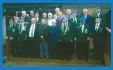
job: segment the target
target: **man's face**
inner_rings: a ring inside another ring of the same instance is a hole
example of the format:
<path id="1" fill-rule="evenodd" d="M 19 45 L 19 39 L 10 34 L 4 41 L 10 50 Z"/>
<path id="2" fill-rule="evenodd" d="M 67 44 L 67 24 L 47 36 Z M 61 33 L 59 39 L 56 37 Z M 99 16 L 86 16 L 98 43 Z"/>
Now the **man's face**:
<path id="1" fill-rule="evenodd" d="M 52 15 L 48 15 L 48 18 L 51 19 L 52 17 Z"/>
<path id="2" fill-rule="evenodd" d="M 34 16 L 34 12 L 32 12 L 34 11 L 30 12 L 30 16 L 34 17 L 32 16 Z"/>
<path id="3" fill-rule="evenodd" d="M 13 24 L 13 21 L 10 21 L 9 24 Z"/>
<path id="4" fill-rule="evenodd" d="M 60 11 L 59 15 L 60 19 L 62 17 L 62 13 Z"/>
<path id="5" fill-rule="evenodd" d="M 96 9 L 96 12 L 97 14 L 100 13 L 100 9 Z"/>
<path id="6" fill-rule="evenodd" d="M 56 9 L 58 10 L 55 10 L 56 14 L 59 14 L 60 10 Z"/>
<path id="7" fill-rule="evenodd" d="M 84 15 L 88 14 L 88 12 L 89 11 L 85 10 L 83 12 Z"/>
<path id="8" fill-rule="evenodd" d="M 45 19 L 42 19 L 41 22 L 43 24 L 45 24 Z"/>
<path id="9" fill-rule="evenodd" d="M 36 21 L 33 17 L 31 21 L 32 23 L 33 25 Z"/>
<path id="10" fill-rule="evenodd" d="M 65 19 L 64 17 L 63 22 L 66 23 L 68 19 L 66 17 Z"/>
<path id="11" fill-rule="evenodd" d="M 76 15 L 76 13 L 73 13 L 72 16 L 75 17 Z"/>
<path id="12" fill-rule="evenodd" d="M 26 13 L 22 13 L 22 16 L 25 17 L 26 15 Z"/>
<path id="13" fill-rule="evenodd" d="M 18 20 L 19 19 L 15 16 L 14 15 L 14 20 Z"/>
<path id="14" fill-rule="evenodd" d="M 23 23 L 24 21 L 24 19 L 20 19 L 20 23 Z"/>
<path id="15" fill-rule="evenodd" d="M 70 15 L 71 15 L 71 10 L 67 10 L 67 14 Z"/>
<path id="16" fill-rule="evenodd" d="M 96 18 L 96 21 L 94 22 L 99 23 L 101 22 L 101 19 L 100 18 Z"/>
<path id="17" fill-rule="evenodd" d="M 35 14 L 35 17 L 38 18 L 39 16 L 39 14 Z"/>
<path id="18" fill-rule="evenodd" d="M 47 14 L 43 14 L 43 18 L 47 18 Z"/>

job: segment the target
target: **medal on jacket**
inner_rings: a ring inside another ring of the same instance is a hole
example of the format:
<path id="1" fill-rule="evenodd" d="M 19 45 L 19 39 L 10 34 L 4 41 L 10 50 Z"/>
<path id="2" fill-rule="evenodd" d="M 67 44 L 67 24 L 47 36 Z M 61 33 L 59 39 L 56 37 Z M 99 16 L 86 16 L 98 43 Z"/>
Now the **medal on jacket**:
<path id="1" fill-rule="evenodd" d="M 99 32 L 103 32 L 101 31 L 104 29 L 100 28 Z"/>
<path id="2" fill-rule="evenodd" d="M 12 29 L 12 32 L 15 32 L 15 29 Z"/>
<path id="3" fill-rule="evenodd" d="M 85 34 L 89 33 L 88 32 L 87 28 L 86 30 L 85 28 Z"/>

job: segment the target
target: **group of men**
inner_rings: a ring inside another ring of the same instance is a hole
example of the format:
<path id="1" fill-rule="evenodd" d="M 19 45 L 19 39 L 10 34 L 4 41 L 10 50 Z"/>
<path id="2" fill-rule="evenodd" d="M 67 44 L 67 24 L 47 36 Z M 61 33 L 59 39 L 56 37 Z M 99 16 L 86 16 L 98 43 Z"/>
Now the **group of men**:
<path id="1" fill-rule="evenodd" d="M 56 8 L 55 11 L 56 13 L 53 15 L 52 13 L 48 13 L 48 14 L 44 12 L 42 15 L 43 16 L 39 15 L 39 12 L 30 11 L 30 15 L 25 13 L 27 12 L 26 11 L 22 11 L 22 16 L 19 18 L 18 16 L 14 16 L 14 19 L 10 19 L 9 21 L 9 25 L 7 28 L 7 37 L 6 37 L 9 41 L 10 52 L 12 56 L 26 57 L 35 58 L 46 58 L 53 59 L 70 60 L 72 55 L 76 52 L 78 59 L 83 59 L 88 60 L 89 52 L 89 41 L 92 37 L 94 46 L 93 50 L 94 54 L 96 60 L 103 60 L 103 55 L 104 51 L 103 43 L 105 27 L 104 18 L 103 14 L 101 14 L 101 9 L 99 8 L 96 9 L 96 13 L 98 13 L 94 16 L 90 16 L 88 13 L 88 9 L 83 9 L 83 15 L 79 17 L 76 11 L 71 11 L 71 9 L 66 9 L 67 13 L 65 14 L 62 12 L 61 12 L 59 8 Z M 76 44 L 76 48 L 75 50 L 75 46 Z M 41 16 L 41 18 L 38 17 Z"/>

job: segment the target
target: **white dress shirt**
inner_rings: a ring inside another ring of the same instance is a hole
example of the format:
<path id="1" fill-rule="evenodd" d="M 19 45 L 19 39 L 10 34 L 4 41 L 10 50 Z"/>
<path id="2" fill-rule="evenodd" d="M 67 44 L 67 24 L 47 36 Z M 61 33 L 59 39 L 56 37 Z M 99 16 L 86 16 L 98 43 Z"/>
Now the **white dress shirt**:
<path id="1" fill-rule="evenodd" d="M 24 23 L 21 23 L 22 26 L 21 31 L 21 33 L 24 29 L 25 31 L 25 28 Z"/>
<path id="2" fill-rule="evenodd" d="M 48 25 L 51 26 L 52 26 L 52 19 L 48 19 Z"/>
<path id="3" fill-rule="evenodd" d="M 74 16 L 73 21 L 76 21 L 77 24 L 77 18 L 75 17 Z"/>
<path id="4" fill-rule="evenodd" d="M 98 13 L 97 15 L 99 18 L 100 14 L 100 13 Z"/>
<path id="5" fill-rule="evenodd" d="M 98 31 L 100 23 L 99 23 L 95 25 L 95 30 L 97 30 Z"/>
<path id="6" fill-rule="evenodd" d="M 29 37 L 34 37 L 35 25 L 37 24 L 31 24 L 30 30 L 29 33 Z"/>
<path id="7" fill-rule="evenodd" d="M 84 25 L 82 25 L 82 34 L 84 30 Z"/>

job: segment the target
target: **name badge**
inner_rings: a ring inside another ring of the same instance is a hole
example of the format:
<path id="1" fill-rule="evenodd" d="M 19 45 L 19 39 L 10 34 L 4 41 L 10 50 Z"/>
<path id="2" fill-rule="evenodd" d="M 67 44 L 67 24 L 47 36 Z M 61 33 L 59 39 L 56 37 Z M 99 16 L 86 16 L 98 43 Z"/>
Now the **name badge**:
<path id="1" fill-rule="evenodd" d="M 12 32 L 15 32 L 15 29 L 13 29 Z"/>
<path id="2" fill-rule="evenodd" d="M 89 33 L 88 32 L 87 28 L 86 30 L 85 28 L 85 34 Z"/>

